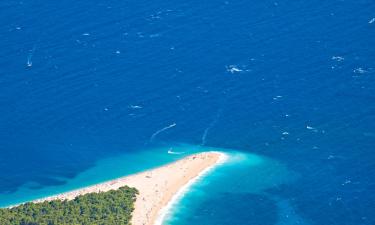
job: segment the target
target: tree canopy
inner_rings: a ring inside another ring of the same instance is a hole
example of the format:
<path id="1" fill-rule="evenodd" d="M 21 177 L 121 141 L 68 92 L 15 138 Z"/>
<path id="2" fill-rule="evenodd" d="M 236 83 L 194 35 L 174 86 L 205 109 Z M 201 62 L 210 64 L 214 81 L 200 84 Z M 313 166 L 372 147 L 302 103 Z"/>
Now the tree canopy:
<path id="1" fill-rule="evenodd" d="M 12 208 L 0 209 L 0 224 L 3 225 L 83 225 L 130 225 L 131 214 L 134 209 L 134 204 L 138 190 L 125 186 L 117 190 L 113 190 L 106 192 L 85 194 L 69 201 L 65 200 L 63 201 L 59 200 L 47 201 L 40 203 L 26 203 Z"/>

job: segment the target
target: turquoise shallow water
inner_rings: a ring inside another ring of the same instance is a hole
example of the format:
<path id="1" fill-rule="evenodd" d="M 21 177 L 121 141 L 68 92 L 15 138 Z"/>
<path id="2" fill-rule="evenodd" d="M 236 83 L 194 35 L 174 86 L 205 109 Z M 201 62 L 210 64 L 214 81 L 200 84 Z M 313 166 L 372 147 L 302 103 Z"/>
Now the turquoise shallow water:
<path id="1" fill-rule="evenodd" d="M 84 171 L 69 179 L 61 178 L 64 184 L 63 185 L 49 186 L 44 187 L 34 183 L 30 182 L 24 185 L 15 192 L 8 194 L 0 194 L 0 206 L 7 206 L 44 197 L 68 191 L 95 184 L 142 171 L 164 165 L 177 160 L 186 156 L 197 152 L 215 150 L 216 148 L 197 146 L 182 144 L 176 145 L 169 145 L 165 147 L 147 148 L 137 151 L 118 155 L 100 160 L 92 167 Z"/>
<path id="2" fill-rule="evenodd" d="M 172 220 L 182 224 L 199 221 L 199 225 L 235 225 L 240 224 L 269 225 L 310 223 L 320 225 L 375 225 L 375 47 L 375 0 L 307 0 L 289 1 L 263 0 L 153 1 L 135 0 L 51 1 L 39 0 L 27 1 L 1 0 L 0 8 L 0 206 L 101 181 L 168 162 L 178 157 L 166 154 L 166 149 L 156 150 L 163 143 L 169 148 L 172 143 L 186 143 L 234 149 L 255 154 L 262 159 L 262 163 L 251 166 L 243 160 L 220 169 L 207 179 L 208 184 L 200 188 L 203 198 L 196 198 L 194 189 L 182 202 L 181 207 L 186 206 L 185 215 L 177 210 Z"/>
<path id="3" fill-rule="evenodd" d="M 199 146 L 195 147 L 189 147 L 181 145 L 172 148 L 174 151 L 183 152 L 182 154 L 167 154 L 171 147 L 165 147 L 145 149 L 132 153 L 121 154 L 100 160 L 92 167 L 78 174 L 71 179 L 61 178 L 64 184 L 63 185 L 49 186 L 44 187 L 32 182 L 27 183 L 15 192 L 8 194 L 0 194 L 0 206 L 5 206 L 36 199 L 71 190 L 110 180 L 123 176 L 139 172 L 166 164 L 179 159 L 189 154 L 202 150 Z"/>
<path id="4" fill-rule="evenodd" d="M 96 165 L 70 179 L 64 179 L 64 185 L 41 187 L 33 183 L 29 183 L 21 187 L 18 191 L 8 195 L 1 196 L 1 205 L 6 206 L 43 197 L 98 183 L 153 168 L 166 164 L 197 152 L 208 151 L 217 151 L 224 152 L 228 157 L 225 162 L 215 167 L 206 174 L 201 177 L 191 186 L 187 190 L 171 208 L 167 213 L 164 223 L 168 225 L 178 225 L 191 224 L 192 220 L 196 224 L 203 224 L 206 219 L 211 223 L 213 218 L 221 219 L 215 214 L 223 212 L 216 212 L 215 208 L 221 210 L 226 208 L 225 205 L 228 201 L 233 202 L 233 198 L 238 198 L 237 200 L 247 199 L 257 203 L 250 197 L 265 194 L 279 207 L 279 211 L 286 210 L 292 216 L 293 209 L 288 202 L 266 193 L 267 189 L 273 188 L 293 182 L 298 178 L 298 174 L 292 172 L 283 164 L 275 160 L 260 155 L 243 152 L 236 150 L 184 144 L 176 144 L 163 147 L 145 149 L 132 153 L 122 154 L 104 159 L 97 162 Z M 212 212 L 206 212 L 201 206 L 208 207 Z M 199 215 L 209 213 L 210 217 Z M 277 219 L 282 221 L 281 217 Z M 238 202 L 236 207 L 239 207 Z"/>
<path id="5" fill-rule="evenodd" d="M 291 171 L 283 164 L 275 160 L 259 155 L 226 149 L 216 149 L 226 153 L 228 158 L 224 163 L 216 167 L 202 177 L 194 184 L 188 190 L 171 209 L 174 209 L 167 213 L 165 224 L 171 225 L 206 224 L 227 224 L 231 223 L 240 225 L 240 221 L 256 221 L 260 218 L 256 215 L 256 210 L 268 210 L 272 209 L 271 205 L 278 205 L 274 210 L 280 212 L 280 216 L 273 218 L 274 222 L 280 224 L 291 224 L 290 221 L 294 222 L 299 221 L 301 225 L 307 223 L 294 212 L 294 210 L 286 200 L 280 199 L 265 191 L 274 188 L 291 183 L 297 180 L 299 176 L 297 173 Z M 249 203 L 257 206 L 252 209 Z"/>

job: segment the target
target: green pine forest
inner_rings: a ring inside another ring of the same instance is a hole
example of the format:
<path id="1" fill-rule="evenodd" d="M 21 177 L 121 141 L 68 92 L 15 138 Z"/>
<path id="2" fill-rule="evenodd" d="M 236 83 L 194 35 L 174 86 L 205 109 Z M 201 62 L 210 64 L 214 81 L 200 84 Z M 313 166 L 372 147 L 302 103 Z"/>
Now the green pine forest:
<path id="1" fill-rule="evenodd" d="M 27 203 L 11 208 L 6 208 L 0 209 L 0 224 L 3 225 L 83 225 L 130 225 L 131 214 L 134 209 L 134 203 L 139 190 L 125 186 L 115 190 L 98 193 L 92 193 L 76 197 L 74 200 L 68 201 L 54 200 L 54 201 L 38 203 Z"/>

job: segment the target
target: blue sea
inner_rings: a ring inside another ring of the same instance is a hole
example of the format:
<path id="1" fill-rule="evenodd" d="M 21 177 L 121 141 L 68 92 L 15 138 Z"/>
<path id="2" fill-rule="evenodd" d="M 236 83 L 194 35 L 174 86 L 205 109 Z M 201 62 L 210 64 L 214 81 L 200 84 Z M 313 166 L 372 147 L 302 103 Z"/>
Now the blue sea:
<path id="1" fill-rule="evenodd" d="M 93 184 L 165 164 L 192 153 L 209 150 L 226 151 L 230 159 L 193 185 L 168 213 L 164 224 L 173 225 L 298 225 L 371 225 L 375 223 L 375 2 L 371 0 L 298 0 L 294 1 L 266 0 L 149 1 L 139 0 L 76 1 L 68 0 L 55 1 L 37 0 L 29 1 L 1 0 L 0 5 L 0 206 L 6 206 Z M 182 154 L 167 154 L 171 150 Z"/>

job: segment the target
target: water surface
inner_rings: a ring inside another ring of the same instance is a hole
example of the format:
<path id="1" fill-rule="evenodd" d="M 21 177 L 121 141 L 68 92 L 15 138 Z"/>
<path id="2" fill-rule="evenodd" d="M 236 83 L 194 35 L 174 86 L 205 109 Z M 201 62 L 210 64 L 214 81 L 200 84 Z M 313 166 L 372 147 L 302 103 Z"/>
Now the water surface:
<path id="1" fill-rule="evenodd" d="M 187 215 L 194 215 L 206 224 L 218 224 L 214 214 L 227 215 L 219 222 L 223 224 L 296 224 L 300 223 L 315 224 L 365 225 L 374 224 L 375 206 L 374 180 L 375 170 L 375 68 L 375 5 L 373 0 L 288 1 L 246 0 L 231 1 L 211 0 L 202 2 L 174 1 L 111 0 L 107 1 L 25 1 L 3 0 L 0 4 L 0 198 L 1 205 L 31 197 L 23 194 L 45 189 L 57 191 L 87 183 L 73 181 L 96 168 L 104 160 L 128 154 L 134 156 L 147 149 L 168 148 L 178 143 L 185 143 L 231 149 L 265 158 L 264 163 L 255 166 L 222 167 L 222 180 L 238 177 L 233 173 L 245 174 L 240 192 L 215 188 L 222 182 L 212 180 L 212 185 L 203 186 L 202 192 L 212 191 L 206 201 L 195 201 L 194 193 L 185 199 L 193 211 L 179 211 L 177 223 L 186 223 Z M 136 166 L 140 169 L 171 160 L 155 158 L 155 163 L 146 161 Z M 280 163 L 286 172 L 278 174 Z M 120 174 L 115 172 L 109 178 Z"/>

